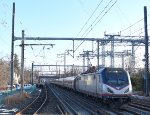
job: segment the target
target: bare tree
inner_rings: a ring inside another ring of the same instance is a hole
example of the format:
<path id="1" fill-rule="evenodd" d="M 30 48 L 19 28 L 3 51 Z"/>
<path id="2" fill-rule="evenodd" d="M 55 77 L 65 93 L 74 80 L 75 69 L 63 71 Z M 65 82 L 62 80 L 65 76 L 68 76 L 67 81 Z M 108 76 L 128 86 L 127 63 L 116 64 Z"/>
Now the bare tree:
<path id="1" fill-rule="evenodd" d="M 64 75 L 64 77 L 74 76 L 79 74 L 79 72 L 80 74 L 82 70 L 78 68 L 72 68 L 67 71 L 66 72 Z"/>
<path id="2" fill-rule="evenodd" d="M 20 66 L 18 56 L 17 54 L 14 54 L 14 69 L 15 73 L 19 76 L 20 72 Z"/>
<path id="3" fill-rule="evenodd" d="M 30 83 L 31 81 L 31 71 L 26 68 L 24 70 L 24 82 L 26 83 Z"/>
<path id="4" fill-rule="evenodd" d="M 0 89 L 6 88 L 9 81 L 9 75 L 10 77 L 9 73 L 10 67 L 9 68 L 9 63 L 8 62 L 1 59 L 0 62 Z"/>

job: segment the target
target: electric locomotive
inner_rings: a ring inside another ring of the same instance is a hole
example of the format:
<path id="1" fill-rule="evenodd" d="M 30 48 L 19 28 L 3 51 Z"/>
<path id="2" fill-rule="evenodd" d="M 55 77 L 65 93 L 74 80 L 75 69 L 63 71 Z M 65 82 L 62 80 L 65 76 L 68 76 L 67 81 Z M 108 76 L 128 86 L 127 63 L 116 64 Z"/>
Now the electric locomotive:
<path id="1" fill-rule="evenodd" d="M 129 101 L 132 93 L 132 87 L 130 77 L 128 72 L 121 68 L 101 68 L 100 70 L 93 73 L 89 73 L 78 75 L 78 76 L 75 80 L 75 90 L 86 94 L 89 95 L 93 95 L 91 96 L 97 97 L 102 99 L 102 101 L 110 103 L 108 102 L 110 102 L 124 103 Z"/>
<path id="2" fill-rule="evenodd" d="M 132 86 L 130 77 L 128 72 L 126 71 L 122 68 L 102 68 L 97 71 L 92 72 L 90 71 L 80 74 L 79 75 L 66 78 L 61 78 L 52 83 L 72 89 L 78 92 L 85 93 L 83 94 L 94 96 L 92 97 L 100 98 L 103 102 L 107 103 L 111 103 L 119 105 L 128 102 L 130 99 L 130 97 L 132 93 Z"/>

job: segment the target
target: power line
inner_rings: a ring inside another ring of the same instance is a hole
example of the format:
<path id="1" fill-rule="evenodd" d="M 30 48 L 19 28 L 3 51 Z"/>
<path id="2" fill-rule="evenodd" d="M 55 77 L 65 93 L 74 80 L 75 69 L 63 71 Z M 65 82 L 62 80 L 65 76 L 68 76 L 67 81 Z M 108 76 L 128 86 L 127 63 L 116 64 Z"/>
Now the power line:
<path id="1" fill-rule="evenodd" d="M 90 26 L 89 28 L 86 29 L 86 32 L 82 35 L 82 38 L 85 33 L 87 34 L 84 37 L 85 38 L 92 30 L 102 19 L 110 10 L 116 4 L 117 0 L 110 6 L 109 9 L 103 14 L 102 17 L 96 22 L 97 19 L 98 19 L 99 16 L 102 14 L 102 12 L 104 12 L 104 10 L 108 7 L 112 0 L 110 0 L 110 2 L 107 4 L 107 6 L 103 9 L 103 11 L 101 12 L 100 15 L 94 20 L 94 22 L 92 24 L 94 24 L 94 26 Z M 84 43 L 84 41 L 81 42 L 77 47 L 74 52 Z M 88 33 L 87 30 L 89 30 Z M 90 29 L 90 27 L 92 28 Z M 96 23 L 95 22 L 96 22 Z M 95 24 L 94 23 L 95 23 Z M 90 30 L 89 29 L 90 29 Z M 87 33 L 86 32 L 87 32 Z"/>
<path id="2" fill-rule="evenodd" d="M 102 0 L 100 2 L 95 9 L 91 15 L 85 23 L 81 29 L 76 36 L 77 38 L 79 35 L 88 23 L 89 21 L 97 10 L 102 3 L 104 1 Z M 76 51 L 75 49 L 74 53 Z M 67 50 L 68 50 L 68 49 L 67 48 Z"/>
<path id="3" fill-rule="evenodd" d="M 121 32 L 123 32 L 134 26 L 140 22 L 144 20 L 144 18 L 143 18 L 139 20 L 128 27 L 120 31 Z M 150 14 L 148 15 L 149 17 L 150 15 Z"/>
<path id="4" fill-rule="evenodd" d="M 77 38 L 79 35 L 88 23 L 89 21 L 97 10 L 102 3 L 104 1 L 102 0 L 100 2 L 95 9 L 91 15 L 85 23 L 81 29 L 76 36 Z"/>
<path id="5" fill-rule="evenodd" d="M 92 27 L 88 33 L 87 33 L 85 37 L 86 37 L 91 30 L 99 23 L 106 14 L 110 11 L 112 7 L 116 4 L 117 0 L 111 5 L 111 6 L 102 16 L 94 25 L 93 27 L 92 25 Z"/>
<path id="6" fill-rule="evenodd" d="M 109 2 L 100 13 L 96 18 L 85 31 L 82 35 L 82 38 L 86 33 L 97 20 L 105 10 L 109 5 L 112 1 L 112 0 L 109 1 Z"/>
<path id="7" fill-rule="evenodd" d="M 103 1 L 103 0 L 100 1 L 100 2 L 95 9 L 91 15 L 85 23 L 79 32 L 76 37 L 78 37 L 78 36 L 82 31 L 87 24 L 94 14 L 99 7 Z"/>

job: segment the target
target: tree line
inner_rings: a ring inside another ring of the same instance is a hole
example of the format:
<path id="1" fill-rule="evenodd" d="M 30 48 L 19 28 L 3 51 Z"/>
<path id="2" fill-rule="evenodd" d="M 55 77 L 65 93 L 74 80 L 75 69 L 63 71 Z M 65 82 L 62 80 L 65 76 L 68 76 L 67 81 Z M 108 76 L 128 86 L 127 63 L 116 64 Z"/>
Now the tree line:
<path id="1" fill-rule="evenodd" d="M 6 58 L 8 58 L 7 60 L 3 58 L 0 59 L 0 90 L 5 89 L 9 84 L 10 86 L 10 69 L 11 59 L 10 61 L 9 57 Z M 20 79 L 21 81 L 20 76 L 20 65 L 19 61 L 18 56 L 17 54 L 14 54 L 14 73 L 13 84 L 20 84 Z M 25 68 L 24 69 L 24 81 L 25 83 L 29 83 L 31 80 L 30 74 L 31 76 L 31 71 L 29 69 Z"/>
<path id="2" fill-rule="evenodd" d="M 10 84 L 10 66 L 11 62 L 9 58 L 6 60 L 2 58 L 0 58 L 0 90 L 6 87 Z M 143 69 L 139 69 L 139 70 L 133 73 L 134 74 L 130 74 L 131 76 L 131 81 L 133 86 L 133 90 L 136 91 L 144 91 L 144 76 L 143 78 L 144 71 Z M 15 72 L 13 82 L 14 84 L 18 84 L 19 83 L 20 85 L 20 65 L 19 61 L 18 56 L 16 53 L 14 56 L 14 74 Z M 81 73 L 82 70 L 78 68 L 72 68 L 67 71 L 66 72 L 62 77 L 73 76 L 77 75 L 77 74 Z M 24 68 L 24 83 L 30 83 L 31 81 L 31 70 L 27 69 L 29 68 Z"/>

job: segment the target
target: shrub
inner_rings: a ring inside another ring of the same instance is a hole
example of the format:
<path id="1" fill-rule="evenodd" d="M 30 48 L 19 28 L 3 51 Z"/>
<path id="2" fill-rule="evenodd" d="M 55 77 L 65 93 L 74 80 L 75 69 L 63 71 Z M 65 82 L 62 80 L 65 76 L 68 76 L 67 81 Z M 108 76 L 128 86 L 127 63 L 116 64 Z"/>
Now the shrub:
<path id="1" fill-rule="evenodd" d="M 5 102 L 5 104 L 9 106 L 14 104 L 18 104 L 27 99 L 28 98 L 30 98 L 30 95 L 29 94 L 25 92 L 25 94 L 24 92 L 21 96 L 21 94 L 17 94 L 6 97 Z"/>

